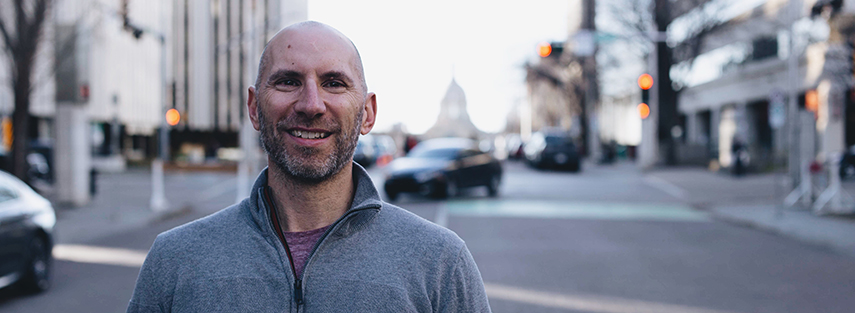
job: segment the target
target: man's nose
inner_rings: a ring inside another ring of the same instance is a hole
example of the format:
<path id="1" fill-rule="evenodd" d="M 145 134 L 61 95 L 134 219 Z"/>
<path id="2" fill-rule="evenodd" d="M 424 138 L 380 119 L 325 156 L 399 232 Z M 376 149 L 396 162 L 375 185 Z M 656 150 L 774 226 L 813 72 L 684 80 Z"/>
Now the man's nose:
<path id="1" fill-rule="evenodd" d="M 311 81 L 306 83 L 300 98 L 295 107 L 296 112 L 303 114 L 310 118 L 314 118 L 322 114 L 326 111 L 326 107 L 321 97 L 319 86 L 314 82 Z"/>

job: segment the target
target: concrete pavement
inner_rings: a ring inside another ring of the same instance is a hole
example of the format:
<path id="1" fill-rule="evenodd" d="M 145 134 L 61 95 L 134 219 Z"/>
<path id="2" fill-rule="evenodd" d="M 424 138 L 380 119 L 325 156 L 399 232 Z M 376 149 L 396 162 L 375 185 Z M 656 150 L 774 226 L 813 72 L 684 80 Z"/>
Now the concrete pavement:
<path id="1" fill-rule="evenodd" d="M 783 205 L 783 200 L 790 192 L 783 174 L 774 173 L 754 174 L 738 177 L 722 172 L 712 172 L 706 169 L 697 167 L 656 168 L 645 173 L 646 182 L 686 202 L 696 208 L 710 212 L 714 218 L 727 222 L 759 229 L 829 248 L 839 253 L 855 256 L 855 214 L 816 214 L 809 209 L 798 205 L 788 208 Z M 855 195 L 855 182 L 843 182 L 843 191 L 850 196 Z"/>
<path id="2" fill-rule="evenodd" d="M 99 174 L 97 180 L 97 192 L 88 205 L 80 207 L 73 207 L 55 204 L 58 220 L 55 238 L 58 244 L 86 243 L 92 240 L 147 226 L 152 223 L 182 214 L 211 214 L 235 202 L 236 194 L 236 174 L 218 171 L 204 172 L 195 172 L 176 170 L 166 171 L 164 180 L 166 197 L 170 210 L 163 212 L 154 212 L 149 207 L 152 189 L 151 173 L 149 168 L 131 168 L 125 172 Z"/>

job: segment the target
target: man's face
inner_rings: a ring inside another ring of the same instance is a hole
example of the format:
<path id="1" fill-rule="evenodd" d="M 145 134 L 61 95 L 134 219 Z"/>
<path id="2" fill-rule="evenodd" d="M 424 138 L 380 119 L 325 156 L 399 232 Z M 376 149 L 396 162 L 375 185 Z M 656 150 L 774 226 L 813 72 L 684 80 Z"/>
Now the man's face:
<path id="1" fill-rule="evenodd" d="M 313 183 L 325 181 L 350 163 L 360 133 L 367 133 L 373 125 L 373 94 L 365 94 L 360 76 L 355 49 L 349 41 L 323 28 L 305 28 L 281 34 L 268 45 L 269 58 L 256 93 L 256 108 L 250 100 L 250 113 L 257 109 L 257 116 L 252 118 L 254 127 L 260 131 L 263 146 L 273 164 L 283 173 L 299 181 Z"/>

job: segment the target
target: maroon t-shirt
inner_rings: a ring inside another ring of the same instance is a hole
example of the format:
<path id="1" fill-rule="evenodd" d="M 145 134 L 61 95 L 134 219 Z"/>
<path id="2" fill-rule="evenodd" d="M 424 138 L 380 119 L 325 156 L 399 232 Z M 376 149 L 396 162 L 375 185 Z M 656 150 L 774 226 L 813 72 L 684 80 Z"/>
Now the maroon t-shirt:
<path id="1" fill-rule="evenodd" d="M 299 278 L 305 265 L 306 261 L 314 246 L 324 233 L 330 226 L 326 226 L 318 229 L 300 232 L 283 232 L 283 234 L 293 259 L 297 279 Z"/>

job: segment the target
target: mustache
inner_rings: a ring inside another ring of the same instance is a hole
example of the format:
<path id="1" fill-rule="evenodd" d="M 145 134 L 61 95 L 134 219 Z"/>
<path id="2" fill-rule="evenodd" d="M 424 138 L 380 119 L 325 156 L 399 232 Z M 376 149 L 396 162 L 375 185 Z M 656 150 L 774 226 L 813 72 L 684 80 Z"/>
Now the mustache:
<path id="1" fill-rule="evenodd" d="M 275 122 L 274 126 L 277 131 L 284 132 L 297 127 L 313 129 L 323 129 L 329 132 L 337 133 L 341 131 L 341 125 L 333 121 L 322 117 L 318 118 L 310 118 L 303 115 L 293 115 Z"/>

